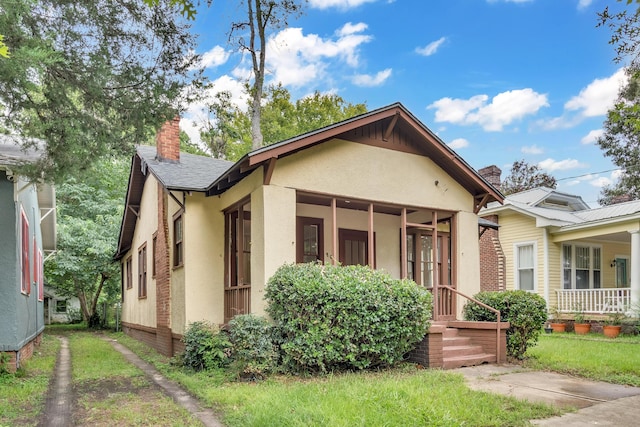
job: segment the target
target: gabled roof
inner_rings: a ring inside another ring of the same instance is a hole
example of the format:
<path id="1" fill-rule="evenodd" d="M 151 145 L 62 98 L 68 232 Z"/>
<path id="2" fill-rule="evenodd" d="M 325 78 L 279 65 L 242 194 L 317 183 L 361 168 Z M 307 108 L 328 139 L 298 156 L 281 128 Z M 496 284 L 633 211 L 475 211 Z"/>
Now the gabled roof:
<path id="1" fill-rule="evenodd" d="M 272 163 L 278 159 L 332 139 L 340 139 L 364 143 L 401 151 L 418 152 L 428 157 L 449 174 L 477 199 L 478 205 L 482 206 L 491 201 L 503 202 L 503 195 L 478 173 L 400 103 L 396 103 L 363 114 L 298 136 L 278 143 L 257 149 L 247 154 L 217 179 L 207 190 L 208 195 L 221 194 L 258 167 Z"/>
<path id="2" fill-rule="evenodd" d="M 640 200 L 633 201 L 591 209 L 583 202 L 581 197 L 547 188 L 542 187 L 506 196 L 503 206 L 490 205 L 479 213 L 484 216 L 510 211 L 518 212 L 536 219 L 536 226 L 541 227 L 553 226 L 559 230 L 586 227 L 592 227 L 602 222 L 619 222 L 628 220 L 637 217 L 640 221 Z M 557 202 L 566 201 L 566 205 Z"/>
<path id="3" fill-rule="evenodd" d="M 228 161 L 180 152 L 180 162 L 160 162 L 156 156 L 157 152 L 155 146 L 138 146 L 133 156 L 125 203 L 125 209 L 121 225 L 118 247 L 115 259 L 120 259 L 125 252 L 130 249 L 144 185 L 148 172 L 152 173 L 161 184 L 168 190 L 204 192 L 209 185 L 230 167 L 234 164 Z"/>

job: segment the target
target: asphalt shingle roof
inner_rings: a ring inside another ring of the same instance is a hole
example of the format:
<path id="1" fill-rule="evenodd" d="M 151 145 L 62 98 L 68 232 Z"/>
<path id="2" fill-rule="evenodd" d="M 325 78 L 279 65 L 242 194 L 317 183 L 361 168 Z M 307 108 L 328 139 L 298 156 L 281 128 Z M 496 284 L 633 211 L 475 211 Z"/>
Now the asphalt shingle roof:
<path id="1" fill-rule="evenodd" d="M 167 189 L 176 189 L 188 191 L 203 191 L 235 163 L 229 161 L 184 153 L 180 152 L 180 162 L 175 162 L 158 161 L 156 157 L 156 146 L 138 146 L 137 151 L 143 163 L 143 168 L 145 164 Z"/>
<path id="2" fill-rule="evenodd" d="M 37 160 L 41 157 L 41 153 L 32 149 L 24 150 L 20 145 L 20 140 L 18 137 L 9 135 L 0 135 L 0 165 L 5 165 L 10 166 L 28 162 L 33 162 Z"/>

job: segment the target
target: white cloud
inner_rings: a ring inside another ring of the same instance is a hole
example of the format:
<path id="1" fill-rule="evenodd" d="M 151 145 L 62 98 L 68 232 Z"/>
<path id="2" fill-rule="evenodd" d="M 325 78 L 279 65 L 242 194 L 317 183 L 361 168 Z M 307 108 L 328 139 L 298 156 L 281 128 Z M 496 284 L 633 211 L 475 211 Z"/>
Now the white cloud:
<path id="1" fill-rule="evenodd" d="M 589 184 L 595 187 L 600 188 L 611 185 L 613 182 L 610 178 L 604 177 L 599 177 L 595 179 L 594 179 L 589 182 Z"/>
<path id="2" fill-rule="evenodd" d="M 588 167 L 588 165 L 582 163 L 575 159 L 568 159 L 557 161 L 553 159 L 549 158 L 538 163 L 538 166 L 542 169 L 551 172 L 559 170 L 566 170 L 580 168 Z"/>
<path id="3" fill-rule="evenodd" d="M 601 79 L 596 79 L 579 92 L 580 93 L 569 100 L 565 105 L 565 109 L 569 111 L 578 111 L 582 117 L 594 117 L 606 115 L 607 111 L 613 106 L 618 94 L 620 87 L 626 83 L 627 77 L 623 69 L 619 69 L 616 73 L 609 77 Z"/>
<path id="4" fill-rule="evenodd" d="M 603 135 L 605 130 L 601 129 L 597 129 L 599 130 L 592 130 L 585 136 L 581 139 L 581 144 L 582 144 L 586 145 L 595 143 L 597 139 Z"/>
<path id="5" fill-rule="evenodd" d="M 362 23 L 354 24 L 348 23 L 336 31 L 334 39 L 324 39 L 315 34 L 304 35 L 301 28 L 288 28 L 283 30 L 270 38 L 267 45 L 267 68 L 276 82 L 280 82 L 285 86 L 302 86 L 311 82 L 315 82 L 326 77 L 326 70 L 330 60 L 341 60 L 350 67 L 357 67 L 359 63 L 359 47 L 373 38 L 369 35 L 361 34 L 367 29 L 367 25 Z"/>
<path id="6" fill-rule="evenodd" d="M 435 117 L 435 122 L 448 122 L 461 125 L 479 124 L 487 131 L 502 131 L 504 126 L 508 125 L 528 115 L 537 113 L 540 108 L 549 106 L 546 94 L 540 94 L 529 88 L 517 90 L 507 91 L 497 95 L 488 103 L 489 95 L 477 95 L 467 100 L 461 99 L 443 98 L 431 104 L 427 108 L 436 110 Z"/>
<path id="7" fill-rule="evenodd" d="M 529 146 L 524 146 L 521 148 L 521 152 L 525 154 L 541 154 L 545 151 L 541 148 L 534 144 L 535 145 Z"/>
<path id="8" fill-rule="evenodd" d="M 321 9 L 335 8 L 344 10 L 349 9 L 355 8 L 359 6 L 368 3 L 372 3 L 378 0 L 309 0 L 309 4 L 312 8 Z"/>
<path id="9" fill-rule="evenodd" d="M 584 9 L 591 5 L 591 2 L 592 4 L 593 0 L 579 0 L 578 3 L 578 9 Z"/>
<path id="10" fill-rule="evenodd" d="M 227 62 L 231 52 L 225 50 L 222 46 L 216 46 L 211 49 L 202 55 L 201 66 L 208 68 L 213 68 L 221 65 Z"/>
<path id="11" fill-rule="evenodd" d="M 419 48 L 421 47 L 415 49 L 416 52 L 421 55 L 426 56 L 430 56 L 436 53 L 440 46 L 446 41 L 446 37 L 441 37 L 441 38 L 437 40 L 430 43 L 424 47 Z"/>
<path id="12" fill-rule="evenodd" d="M 447 144 L 450 148 L 455 149 L 460 149 L 465 148 L 469 146 L 469 141 L 463 138 L 458 138 L 451 141 L 451 142 Z"/>
<path id="13" fill-rule="evenodd" d="M 373 87 L 382 85 L 392 74 L 392 69 L 386 69 L 379 72 L 374 76 L 365 74 L 358 74 L 353 77 L 352 81 L 356 86 L 367 87 Z"/>

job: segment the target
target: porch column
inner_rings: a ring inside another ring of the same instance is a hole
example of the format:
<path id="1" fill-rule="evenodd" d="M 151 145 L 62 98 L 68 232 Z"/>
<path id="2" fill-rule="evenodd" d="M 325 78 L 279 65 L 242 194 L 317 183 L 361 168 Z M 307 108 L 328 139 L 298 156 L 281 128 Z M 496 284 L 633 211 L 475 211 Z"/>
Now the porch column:
<path id="1" fill-rule="evenodd" d="M 630 277 L 631 308 L 637 316 L 640 309 L 640 230 L 630 231 L 631 237 L 631 248 Z"/>

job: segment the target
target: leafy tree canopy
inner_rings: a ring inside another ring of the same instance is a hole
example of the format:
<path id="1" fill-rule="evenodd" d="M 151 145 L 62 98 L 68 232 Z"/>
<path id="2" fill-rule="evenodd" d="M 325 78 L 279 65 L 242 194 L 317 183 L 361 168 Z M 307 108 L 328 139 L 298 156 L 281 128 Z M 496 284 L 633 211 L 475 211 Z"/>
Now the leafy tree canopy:
<path id="1" fill-rule="evenodd" d="M 95 312 L 97 303 L 101 297 L 114 302 L 120 293 L 120 273 L 119 264 L 113 261 L 113 255 L 116 251 L 127 183 L 130 161 L 123 158 L 112 158 L 98 161 L 79 177 L 69 178 L 56 186 L 58 229 L 57 253 L 45 262 L 45 275 L 48 283 L 61 295 L 78 297 L 84 319 L 89 320 Z"/>
<path id="2" fill-rule="evenodd" d="M 279 85 L 267 88 L 266 102 L 262 107 L 262 131 L 266 146 L 367 112 L 367 108 L 365 103 L 353 104 L 334 94 L 321 94 L 317 91 L 312 95 L 293 102 L 287 89 Z M 250 113 L 245 112 L 231 103 L 230 93 L 221 92 L 208 108 L 208 117 L 202 125 L 201 137 L 205 151 L 214 157 L 237 160 L 252 149 L 252 143 Z"/>
<path id="3" fill-rule="evenodd" d="M 508 195 L 539 187 L 546 187 L 555 189 L 557 185 L 556 179 L 552 176 L 546 173 L 541 171 L 537 165 L 530 165 L 523 159 L 513 163 L 510 173 L 501 184 L 501 190 L 503 194 Z"/>
<path id="4" fill-rule="evenodd" d="M 0 33 L 11 50 L 11 59 L 0 61 L 0 131 L 18 134 L 27 138 L 27 145 L 37 145 L 35 137 L 45 142 L 43 160 L 22 172 L 34 177 L 61 182 L 63 176 L 83 171 L 95 159 L 108 153 L 131 153 L 134 144 L 150 139 L 162 122 L 173 116 L 181 101 L 189 101 L 190 93 L 184 88 L 199 86 L 201 74 L 193 68 L 198 58 L 189 52 L 195 51 L 195 40 L 173 0 L 155 0 L 151 8 L 139 0 L 78 0 L 74 1 L 48 0 L 14 0 L 3 2 L 0 17 Z"/>

